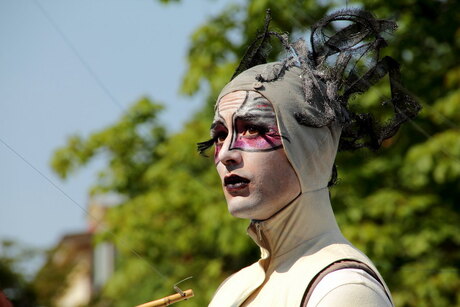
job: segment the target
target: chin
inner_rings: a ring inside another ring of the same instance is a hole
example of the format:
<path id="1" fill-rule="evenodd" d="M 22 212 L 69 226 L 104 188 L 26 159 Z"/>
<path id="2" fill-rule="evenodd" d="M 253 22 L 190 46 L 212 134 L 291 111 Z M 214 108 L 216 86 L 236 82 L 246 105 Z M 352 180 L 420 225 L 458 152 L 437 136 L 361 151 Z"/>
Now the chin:
<path id="1" fill-rule="evenodd" d="M 249 219 L 250 219 L 250 214 L 245 210 L 241 208 L 237 208 L 233 206 L 230 204 L 228 204 L 228 210 L 231 215 L 238 218 Z"/>
<path id="2" fill-rule="evenodd" d="M 228 210 L 231 215 L 238 218 L 256 220 L 262 220 L 267 218 L 262 214 L 266 212 L 260 212 L 260 206 L 258 203 L 254 203 L 250 202 L 246 199 L 238 199 L 232 198 L 234 199 L 227 200 Z"/>
<path id="3" fill-rule="evenodd" d="M 227 199 L 228 210 L 231 215 L 238 218 L 250 219 L 254 219 L 253 215 L 255 214 L 254 210 L 254 206 L 249 203 L 248 203 L 246 199 L 239 199 L 236 197 L 231 197 L 231 199 Z"/>

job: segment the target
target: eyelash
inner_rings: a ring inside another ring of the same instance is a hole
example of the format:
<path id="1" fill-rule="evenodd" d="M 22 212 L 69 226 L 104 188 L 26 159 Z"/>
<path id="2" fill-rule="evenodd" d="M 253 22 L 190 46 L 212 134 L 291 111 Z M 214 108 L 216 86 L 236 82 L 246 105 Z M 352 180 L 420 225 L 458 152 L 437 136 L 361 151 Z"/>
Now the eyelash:
<path id="1" fill-rule="evenodd" d="M 201 156 L 208 157 L 208 156 L 206 153 L 206 151 L 210 148 L 215 144 L 216 144 L 218 139 L 224 134 L 227 134 L 222 131 L 221 131 L 216 133 L 211 133 L 215 135 L 210 139 L 202 142 L 197 143 L 197 148 L 198 152 Z"/>
<path id="2" fill-rule="evenodd" d="M 214 145 L 215 141 L 214 138 L 209 139 L 209 140 L 197 143 L 197 150 L 200 155 L 205 157 L 209 157 L 208 156 L 206 153 L 207 150 Z"/>

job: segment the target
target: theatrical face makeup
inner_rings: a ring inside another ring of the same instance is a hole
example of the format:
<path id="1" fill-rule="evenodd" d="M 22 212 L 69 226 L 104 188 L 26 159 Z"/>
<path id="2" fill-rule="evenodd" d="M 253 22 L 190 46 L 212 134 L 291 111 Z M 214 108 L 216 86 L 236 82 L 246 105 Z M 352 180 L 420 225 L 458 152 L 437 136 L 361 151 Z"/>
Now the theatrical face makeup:
<path id="1" fill-rule="evenodd" d="M 228 134 L 228 130 L 222 114 L 226 109 L 234 107 L 236 102 L 238 108 L 233 115 L 233 131 L 229 150 L 236 149 L 255 152 L 260 151 L 269 151 L 278 149 L 282 147 L 281 137 L 278 131 L 275 114 L 270 102 L 258 93 L 254 92 L 245 92 L 241 91 L 235 93 L 236 100 L 225 100 L 225 105 L 220 104 L 215 116 L 211 130 L 213 138 L 216 139 L 215 158 L 217 163 L 218 155 L 223 143 L 220 139 Z"/>
<path id="2" fill-rule="evenodd" d="M 230 213 L 236 217 L 260 220 L 267 219 L 284 207 L 300 193 L 300 187 L 298 179 L 284 152 L 281 137 L 278 130 L 275 113 L 270 102 L 258 93 L 251 91 L 237 91 L 222 97 L 218 105 L 211 129 L 211 133 L 215 146 L 215 159 L 216 167 L 222 182 L 224 192 Z"/>

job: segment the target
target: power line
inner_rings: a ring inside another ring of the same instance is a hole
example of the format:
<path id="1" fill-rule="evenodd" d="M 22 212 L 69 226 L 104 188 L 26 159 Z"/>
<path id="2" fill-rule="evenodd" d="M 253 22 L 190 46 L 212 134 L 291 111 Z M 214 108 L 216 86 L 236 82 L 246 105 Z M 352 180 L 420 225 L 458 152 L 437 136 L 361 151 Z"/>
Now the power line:
<path id="1" fill-rule="evenodd" d="M 43 7 L 38 0 L 34 0 L 34 2 L 40 11 L 59 35 L 64 42 L 77 58 L 96 83 L 107 96 L 111 102 L 119 108 L 122 112 L 126 111 L 122 105 L 115 97 L 104 83 L 99 77 L 88 62 L 83 57 L 75 46 L 50 15 Z M 18 152 L 1 139 L 0 138 L 1 143 L 41 176 L 45 180 L 88 215 L 92 217 L 90 213 L 81 205 L 72 198 L 63 190 L 37 168 L 33 165 Z M 166 276 L 162 273 L 154 266 L 137 252 L 133 249 L 130 249 L 130 252 L 147 263 L 155 273 L 156 272 L 162 279 L 167 280 Z M 115 238 L 119 238 L 109 229 L 108 232 Z M 97 221 L 97 219 L 93 217 L 98 224 L 102 221 Z M 125 242 L 121 239 L 123 246 Z"/>
<path id="2" fill-rule="evenodd" d="M 71 41 L 60 28 L 58 25 L 50 15 L 43 7 L 38 0 L 34 0 L 34 2 L 40 11 L 59 35 L 64 42 L 77 58 L 89 74 L 104 93 L 108 96 L 110 101 L 120 109 L 120 111 L 126 111 L 122 104 L 118 101 L 108 88 L 95 72 L 87 61 L 83 57 Z"/>
<path id="3" fill-rule="evenodd" d="M 79 207 L 84 213 L 96 220 L 98 224 L 102 221 L 98 219 L 91 215 L 92 214 L 70 196 L 60 187 L 52 180 L 36 167 L 31 163 L 21 154 L 2 139 L 0 137 L 0 142 L 9 150 L 15 155 L 19 158 L 37 173 L 40 177 L 46 181 L 75 205 Z M 150 266 L 152 270 L 158 274 L 163 280 L 167 280 L 167 277 L 148 261 L 133 249 L 129 248 L 130 252 L 136 256 L 140 259 L 144 261 Z M 125 245 L 125 241 L 117 236 L 114 232 L 109 229 L 105 229 L 109 234 L 115 238 L 120 239 L 122 244 Z"/>

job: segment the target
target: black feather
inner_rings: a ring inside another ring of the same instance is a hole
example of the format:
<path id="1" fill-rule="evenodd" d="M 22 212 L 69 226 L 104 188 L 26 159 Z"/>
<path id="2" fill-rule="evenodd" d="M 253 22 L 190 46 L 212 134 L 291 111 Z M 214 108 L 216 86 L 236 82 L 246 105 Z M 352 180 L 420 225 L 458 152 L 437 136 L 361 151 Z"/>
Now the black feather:
<path id="1" fill-rule="evenodd" d="M 271 66 L 256 77 L 259 82 L 271 82 L 281 78 L 286 70 L 293 66 L 301 66 L 304 76 L 305 111 L 298 112 L 294 115 L 299 124 L 314 127 L 328 126 L 333 122 L 341 123 L 343 129 L 339 146 L 339 150 L 352 150 L 364 147 L 374 150 L 378 149 L 384 140 L 393 136 L 404 122 L 415 117 L 421 108 L 417 101 L 407 91 L 401 83 L 399 65 L 395 60 L 389 57 L 380 58 L 380 50 L 388 45 L 383 34 L 393 32 L 398 27 L 394 21 L 376 19 L 371 13 L 360 9 L 347 9 L 337 11 L 323 18 L 312 26 L 310 38 L 311 50 L 309 50 L 304 40 L 300 39 L 290 44 L 287 34 L 268 31 L 271 18 L 270 13 L 268 9 L 263 30 L 246 52 L 232 79 L 245 70 L 256 65 L 267 63 L 271 35 L 277 38 L 290 55 L 278 64 Z M 391 119 L 384 123 L 378 122 L 372 114 L 351 112 L 347 104 L 352 95 L 365 93 L 387 75 L 390 81 L 391 97 L 390 101 L 393 106 L 394 113 Z M 317 109 L 312 113 L 306 107 Z M 203 149 L 207 143 L 203 142 Z"/>

